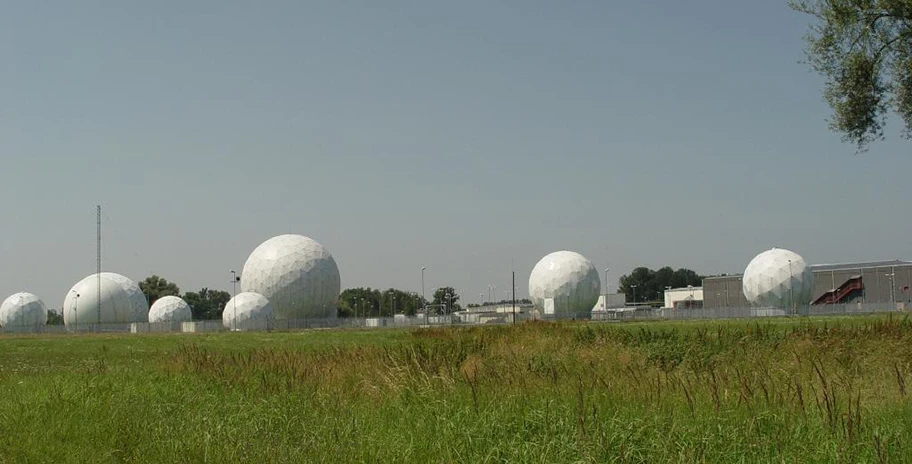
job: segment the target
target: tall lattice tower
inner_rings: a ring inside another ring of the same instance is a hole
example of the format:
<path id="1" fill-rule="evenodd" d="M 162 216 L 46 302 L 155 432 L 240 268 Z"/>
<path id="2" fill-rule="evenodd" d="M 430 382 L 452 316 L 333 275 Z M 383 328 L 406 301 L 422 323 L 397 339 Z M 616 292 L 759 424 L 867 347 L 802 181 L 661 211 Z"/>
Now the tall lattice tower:
<path id="1" fill-rule="evenodd" d="M 98 303 L 97 308 L 97 322 L 101 324 L 101 286 L 102 288 L 101 275 L 102 270 L 101 251 L 102 242 L 101 233 L 101 223 L 102 219 L 101 212 L 101 205 L 96 205 L 96 270 Z"/>

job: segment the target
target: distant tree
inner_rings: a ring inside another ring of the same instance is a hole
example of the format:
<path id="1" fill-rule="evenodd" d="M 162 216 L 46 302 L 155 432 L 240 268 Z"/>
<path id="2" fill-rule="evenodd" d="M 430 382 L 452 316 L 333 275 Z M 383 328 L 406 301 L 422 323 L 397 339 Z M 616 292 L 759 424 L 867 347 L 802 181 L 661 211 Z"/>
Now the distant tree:
<path id="1" fill-rule="evenodd" d="M 48 325 L 60 325 L 64 324 L 64 319 L 62 313 L 54 309 L 49 309 L 48 313 L 47 322 Z"/>
<path id="2" fill-rule="evenodd" d="M 667 287 L 678 288 L 690 285 L 701 286 L 703 277 L 689 269 L 683 268 L 675 270 L 667 266 L 654 271 L 646 267 L 636 267 L 630 274 L 621 276 L 619 280 L 619 291 L 626 294 L 629 300 L 633 302 L 640 302 L 661 300 Z"/>
<path id="3" fill-rule="evenodd" d="M 192 315 L 194 320 L 208 320 L 221 318 L 222 312 L 225 306 L 232 297 L 228 292 L 216 290 L 211 290 L 204 287 L 198 292 L 188 292 L 183 295 L 183 299 L 187 302 L 191 309 Z"/>
<path id="4" fill-rule="evenodd" d="M 458 302 L 460 297 L 453 287 L 441 287 L 434 291 L 434 299 L 432 304 L 437 305 L 445 305 L 451 311 L 459 311 L 461 308 Z"/>
<path id="5" fill-rule="evenodd" d="M 338 303 L 339 317 L 390 317 L 394 314 L 399 313 L 413 316 L 421 306 L 421 297 L 415 293 L 392 288 L 384 290 L 369 288 L 353 288 L 344 290 L 340 295 Z"/>
<path id="6" fill-rule="evenodd" d="M 882 139 L 886 115 L 892 108 L 905 122 L 904 137 L 912 137 L 912 0 L 790 0 L 790 7 L 815 18 L 808 35 L 806 52 L 811 68 L 826 78 L 823 95 L 833 111 L 830 128 L 842 134 L 844 141 L 854 143 L 861 152 L 873 141 Z"/>
<path id="7" fill-rule="evenodd" d="M 156 275 L 153 275 L 148 277 L 139 283 L 140 288 L 144 294 L 150 306 L 158 299 L 164 296 L 176 296 L 180 295 L 180 290 L 177 285 L 163 278 Z"/>

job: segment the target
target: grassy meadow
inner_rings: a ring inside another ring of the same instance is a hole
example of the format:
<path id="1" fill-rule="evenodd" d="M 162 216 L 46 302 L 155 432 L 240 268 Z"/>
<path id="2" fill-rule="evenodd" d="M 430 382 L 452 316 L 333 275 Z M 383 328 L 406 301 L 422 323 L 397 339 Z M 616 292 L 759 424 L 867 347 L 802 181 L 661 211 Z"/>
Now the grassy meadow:
<path id="1" fill-rule="evenodd" d="M 596 323 L 528 323 L 515 326 L 400 330 L 315 330 L 291 333 L 219 333 L 215 334 L 7 336 L 0 338 L 0 462 L 714 462 L 912 462 L 912 321 L 903 315 L 846 318 L 618 324 Z"/>

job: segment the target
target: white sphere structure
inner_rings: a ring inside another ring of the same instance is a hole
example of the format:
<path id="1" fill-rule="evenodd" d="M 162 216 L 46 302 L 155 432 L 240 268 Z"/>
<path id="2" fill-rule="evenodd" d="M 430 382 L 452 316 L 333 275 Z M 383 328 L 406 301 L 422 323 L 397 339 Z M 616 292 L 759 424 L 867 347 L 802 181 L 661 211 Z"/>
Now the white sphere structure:
<path id="1" fill-rule="evenodd" d="M 42 326 L 47 323 L 48 310 L 45 304 L 36 295 L 25 292 L 20 292 L 10 296 L 0 304 L 0 326 L 7 330 L 19 328 Z"/>
<path id="2" fill-rule="evenodd" d="M 299 235 L 288 234 L 274 237 L 262 243 L 249 256 L 243 268 L 241 279 L 241 290 L 245 292 L 254 292 L 265 296 L 274 307 L 276 319 L 336 318 L 336 304 L 340 291 L 340 275 L 338 267 L 332 256 L 324 246 L 312 239 Z"/>
<path id="3" fill-rule="evenodd" d="M 99 291 L 99 274 L 93 274 L 76 283 L 66 295 L 62 309 L 65 323 L 68 327 L 74 324 L 82 325 L 91 324 L 145 322 L 148 316 L 148 305 L 144 296 L 137 285 L 131 280 L 119 274 L 104 272 L 100 274 L 100 295 Z"/>
<path id="4" fill-rule="evenodd" d="M 222 315 L 223 325 L 231 330 L 263 329 L 267 327 L 268 321 L 274 318 L 274 312 L 273 307 L 268 299 L 260 294 L 252 292 L 243 292 L 230 299 L 223 310 Z"/>
<path id="5" fill-rule="evenodd" d="M 789 250 L 774 248 L 761 253 L 751 260 L 744 272 L 742 279 L 742 284 L 744 295 L 751 304 L 757 306 L 789 309 L 808 305 L 811 301 L 813 289 L 813 272 L 801 256 Z"/>
<path id="6" fill-rule="evenodd" d="M 575 314 L 591 311 L 597 302 L 600 294 L 601 284 L 598 272 L 589 260 L 578 253 L 570 251 L 559 251 L 547 255 L 534 266 L 529 279 L 529 292 L 535 308 L 542 310 L 546 314 Z"/>
<path id="7" fill-rule="evenodd" d="M 155 301 L 151 307 L 148 314 L 148 322 L 153 323 L 176 322 L 188 322 L 192 320 L 192 312 L 190 307 L 182 298 L 175 296 L 164 296 Z"/>

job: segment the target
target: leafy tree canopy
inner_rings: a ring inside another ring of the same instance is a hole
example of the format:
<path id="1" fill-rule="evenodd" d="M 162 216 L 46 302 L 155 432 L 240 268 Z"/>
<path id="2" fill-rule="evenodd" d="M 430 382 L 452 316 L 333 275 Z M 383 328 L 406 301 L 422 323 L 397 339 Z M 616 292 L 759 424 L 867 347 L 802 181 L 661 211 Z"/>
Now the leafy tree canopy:
<path id="1" fill-rule="evenodd" d="M 395 314 L 415 315 L 422 306 L 422 297 L 415 293 L 391 288 L 386 290 L 375 289 L 369 288 L 353 288 L 344 290 L 340 295 L 337 307 L 339 308 L 339 317 L 390 317 Z"/>
<path id="2" fill-rule="evenodd" d="M 450 312 L 461 310 L 461 306 L 458 303 L 460 297 L 453 287 L 445 286 L 446 287 L 441 287 L 435 290 L 433 297 L 433 305 L 446 305 L 446 306 Z"/>
<path id="3" fill-rule="evenodd" d="M 636 302 L 653 301 L 662 300 L 666 287 L 677 288 L 687 287 L 688 285 L 701 286 L 703 277 L 690 269 L 682 268 L 676 270 L 666 266 L 658 270 L 653 270 L 646 267 L 638 267 L 632 270 L 630 274 L 621 276 L 619 280 L 619 291 L 626 294 L 629 301 Z"/>
<path id="4" fill-rule="evenodd" d="M 62 313 L 62 311 L 58 312 L 59 311 L 51 308 L 48 312 L 47 323 L 49 325 L 64 325 L 64 319 Z"/>
<path id="5" fill-rule="evenodd" d="M 198 292 L 189 292 L 184 294 L 183 298 L 191 308 L 192 315 L 194 320 L 201 320 L 220 319 L 225 306 L 232 297 L 227 291 L 211 290 L 204 287 Z"/>
<path id="6" fill-rule="evenodd" d="M 180 290 L 177 285 L 162 278 L 156 275 L 152 275 L 139 283 L 140 288 L 144 294 L 150 306 L 158 299 L 164 296 L 177 296 L 180 294 Z"/>
<path id="7" fill-rule="evenodd" d="M 887 114 L 892 109 L 905 121 L 904 137 L 912 137 L 912 0 L 791 0 L 790 5 L 794 10 L 811 15 L 815 18 L 806 37 L 807 43 L 806 52 L 810 66 L 826 78 L 823 95 L 833 111 L 829 127 L 842 134 L 844 141 L 855 143 L 860 151 L 864 151 L 870 142 L 883 139 L 883 128 Z"/>

